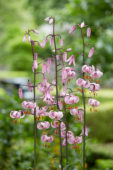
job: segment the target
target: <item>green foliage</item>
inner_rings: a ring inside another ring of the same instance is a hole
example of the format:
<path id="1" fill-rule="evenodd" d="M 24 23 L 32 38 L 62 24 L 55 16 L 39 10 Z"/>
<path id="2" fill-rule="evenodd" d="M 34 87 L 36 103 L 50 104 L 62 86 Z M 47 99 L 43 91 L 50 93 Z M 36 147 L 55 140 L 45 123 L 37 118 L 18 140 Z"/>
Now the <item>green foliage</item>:
<path id="1" fill-rule="evenodd" d="M 107 159 L 109 160 L 99 159 L 97 161 L 97 166 L 98 168 L 102 168 L 104 170 L 108 169 L 111 170 L 113 169 L 113 160 Z"/>
<path id="2" fill-rule="evenodd" d="M 73 0 L 66 1 L 62 0 L 61 1 L 51 0 L 46 1 L 46 0 L 26 0 L 14 1 L 16 0 L 7 1 L 1 0 L 0 5 L 0 10 L 1 22 L 0 26 L 1 36 L 0 47 L 1 45 L 0 63 L 0 67 L 3 68 L 3 63 L 6 68 L 16 70 L 24 70 L 30 71 L 31 61 L 32 60 L 30 47 L 29 44 L 22 44 L 22 38 L 26 29 L 31 28 L 36 28 L 38 24 L 40 26 L 44 24 L 44 18 L 47 16 L 52 16 L 56 17 L 58 26 L 58 30 L 66 41 L 64 46 L 69 47 L 70 42 L 72 49 L 72 53 L 74 53 L 76 57 L 76 62 L 82 63 L 81 59 L 82 57 L 82 46 L 80 36 L 80 34 L 78 30 L 75 31 L 72 36 L 68 35 L 68 32 L 72 24 L 79 23 L 83 21 L 91 27 L 92 31 L 91 39 L 90 43 L 93 43 L 86 48 L 86 58 L 88 54 L 90 47 L 94 44 L 96 50 L 93 57 L 90 61 L 86 59 L 86 61 L 89 64 L 94 64 L 99 67 L 103 70 L 105 74 L 104 79 L 110 78 L 112 75 L 113 67 L 113 61 L 112 57 L 113 51 L 112 45 L 113 47 L 113 30 L 112 32 L 113 26 L 113 14 L 112 16 L 113 8 L 113 4 L 112 0 Z M 41 49 L 41 56 L 39 53 L 39 57 L 45 57 L 46 55 L 51 53 L 48 47 L 45 50 Z M 106 86 L 110 86 L 113 80 L 112 77 L 109 85 L 107 82 L 106 80 Z M 89 40 L 87 39 L 84 41 L 89 42 Z M 7 10 L 7 13 L 3 12 Z M 84 33 L 86 35 L 86 29 Z M 26 64 L 24 64 L 26 60 Z"/>
<path id="3" fill-rule="evenodd" d="M 0 32 L 1 38 L 0 45 L 1 49 L 0 58 L 0 67 L 2 67 L 2 68 L 7 67 L 10 69 L 19 70 L 29 70 L 28 64 L 29 66 L 31 60 L 30 53 L 31 53 L 30 48 L 28 45 L 24 45 L 22 42 L 22 39 L 25 31 L 29 28 L 35 28 L 36 25 L 35 24 L 32 17 L 30 8 L 26 6 L 27 4 L 27 0 L 22 0 L 18 1 L 12 0 L 11 1 L 5 0 L 7 1 L 1 0 L 0 3 L 0 28 L 1 34 Z M 25 61 L 28 63 L 25 66 Z M 3 67 L 3 65 L 4 63 L 4 67 Z M 24 68 L 23 66 L 24 64 Z"/>
<path id="4" fill-rule="evenodd" d="M 32 6 L 34 10 L 33 11 L 33 15 L 34 13 L 35 20 L 37 24 L 43 24 L 44 20 L 47 16 L 56 16 L 56 12 L 57 14 L 60 9 L 61 11 L 63 7 L 64 9 L 65 4 L 69 1 L 67 0 L 59 0 L 61 1 L 53 0 L 47 0 L 49 1 L 45 0 L 37 0 L 39 1 L 35 0 L 29 0 L 28 3 L 28 4 Z"/>
<path id="5" fill-rule="evenodd" d="M 106 77 L 103 78 L 109 79 L 112 75 L 112 71 L 113 67 L 112 66 L 113 60 L 112 56 L 113 52 L 113 21 L 113 14 L 112 16 L 113 10 L 113 4 L 112 0 L 95 0 L 73 0 L 75 1 L 71 0 L 66 4 L 66 6 L 65 10 L 62 10 L 59 17 L 60 17 L 62 23 L 62 20 L 67 23 L 67 22 L 74 23 L 79 23 L 83 21 L 90 26 L 92 30 L 91 37 L 91 45 L 90 44 L 88 48 L 86 48 L 86 58 L 87 58 L 87 53 L 91 47 L 92 46 L 95 46 L 95 52 L 89 64 L 93 64 L 99 67 L 103 70 Z M 73 36 L 69 38 L 69 36 L 65 35 L 66 41 L 71 42 L 73 48 L 73 52 L 76 54 L 82 53 L 80 48 L 81 44 L 80 40 L 78 43 L 78 31 L 76 30 L 73 34 Z M 80 64 L 81 61 L 79 60 L 80 56 L 80 54 L 77 60 Z M 87 63 L 87 59 L 86 59 L 86 63 Z"/>
<path id="6" fill-rule="evenodd" d="M 113 127 L 112 121 L 113 117 L 113 107 L 112 103 L 113 93 L 112 89 L 106 89 L 108 90 L 102 89 L 104 90 L 100 90 L 100 91 L 97 98 L 101 103 L 101 104 L 98 109 L 99 109 L 98 112 L 94 113 L 88 113 L 87 118 L 87 125 L 90 129 L 90 131 L 89 136 L 95 138 L 96 138 L 100 141 L 105 142 L 112 142 L 113 140 L 112 130 L 111 130 Z"/>
<path id="7" fill-rule="evenodd" d="M 113 122 L 112 124 L 113 116 L 113 111 L 111 110 L 107 110 L 107 112 L 96 113 L 88 115 L 87 119 L 87 123 L 88 127 L 92 128 L 91 129 L 89 135 L 90 137 L 97 138 L 99 141 L 104 142 L 111 142 L 113 141 L 113 137 L 111 129 L 113 128 Z"/>

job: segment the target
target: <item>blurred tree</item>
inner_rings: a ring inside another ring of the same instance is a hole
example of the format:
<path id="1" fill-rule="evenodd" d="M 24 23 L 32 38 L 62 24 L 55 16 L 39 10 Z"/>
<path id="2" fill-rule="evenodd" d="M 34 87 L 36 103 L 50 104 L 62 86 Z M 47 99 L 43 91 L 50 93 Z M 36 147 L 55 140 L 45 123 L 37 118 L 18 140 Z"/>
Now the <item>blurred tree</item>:
<path id="1" fill-rule="evenodd" d="M 48 16 L 56 16 L 57 13 L 60 9 L 61 11 L 64 6 L 68 1 L 69 0 L 59 0 L 61 1 L 55 0 L 37 0 L 39 1 L 35 0 L 29 0 L 29 4 L 33 7 L 34 10 L 33 11 L 35 18 L 36 23 L 41 24 L 43 24 L 44 17 L 45 18 Z"/>
<path id="2" fill-rule="evenodd" d="M 18 1 L 12 0 L 11 1 L 5 0 L 7 1 L 1 0 L 0 3 L 0 34 L 1 38 L 0 45 L 1 49 L 0 58 L 0 66 L 3 70 L 4 68 L 4 66 L 17 70 L 28 70 L 29 68 L 29 66 L 28 66 L 32 58 L 28 56 L 31 54 L 29 54 L 30 50 L 28 45 L 26 44 L 24 45 L 22 41 L 22 38 L 25 30 L 26 30 L 29 28 L 35 28 L 36 26 L 34 22 L 33 18 L 31 14 L 31 10 L 30 7 L 27 6 L 27 0 L 22 0 Z M 25 62 L 26 60 L 27 64 L 25 66 Z M 18 62 L 18 66 L 17 64 Z"/>
<path id="3" fill-rule="evenodd" d="M 76 61 L 81 62 L 81 55 L 81 42 L 80 38 L 78 30 L 71 36 L 67 34 L 70 28 L 72 23 L 79 23 L 83 21 L 87 24 L 91 26 L 92 30 L 91 42 L 95 45 L 96 50 L 93 57 L 90 61 L 86 61 L 90 64 L 95 63 L 98 67 L 102 66 L 103 71 L 106 73 L 104 77 L 108 78 L 112 76 L 113 66 L 113 61 L 112 57 L 113 51 L 113 1 L 111 0 L 63 0 L 59 1 L 55 0 L 47 0 L 49 1 L 43 0 L 22 0 L 18 1 L 14 0 L 8 1 L 1 0 L 0 3 L 0 34 L 1 38 L 0 45 L 1 49 L 0 60 L 0 66 L 2 69 L 4 64 L 10 68 L 16 70 L 29 70 L 32 58 L 30 56 L 30 49 L 28 44 L 23 45 L 22 38 L 23 32 L 29 28 L 36 28 L 36 25 L 40 25 L 43 24 L 43 21 L 46 16 L 52 16 L 56 17 L 59 24 L 59 31 L 62 32 L 63 38 L 66 40 L 65 45 L 68 47 L 71 42 L 72 52 L 76 54 Z M 41 56 L 46 56 L 45 54 L 48 49 L 48 46 L 45 52 L 41 51 Z M 86 48 L 86 56 L 89 51 L 89 48 L 93 45 L 91 45 Z M 25 66 L 25 60 L 27 64 Z"/>
<path id="4" fill-rule="evenodd" d="M 99 67 L 102 66 L 103 71 L 106 73 L 105 76 L 107 78 L 112 76 L 113 66 L 113 61 L 112 57 L 113 53 L 113 1 L 111 0 L 65 0 L 67 1 L 61 0 L 62 1 L 51 0 L 45 1 L 47 0 L 33 0 L 29 0 L 29 4 L 33 6 L 36 23 L 41 24 L 43 23 L 43 19 L 47 16 L 55 16 L 59 21 L 60 27 L 60 31 L 64 32 L 63 35 L 67 42 L 66 43 L 67 45 L 71 43 L 71 45 L 73 48 L 73 52 L 77 54 L 77 56 L 80 55 L 81 51 L 81 40 L 79 40 L 79 33 L 73 33 L 73 35 L 71 38 L 67 33 L 67 27 L 69 31 L 69 27 L 70 27 L 68 23 L 79 23 L 83 21 L 87 24 L 91 26 L 92 30 L 92 43 L 96 45 L 95 46 L 96 50 L 93 58 L 89 61 L 88 60 L 89 64 L 93 63 Z M 86 49 L 86 53 L 88 53 L 91 46 L 87 48 Z M 81 62 L 80 56 L 77 60 L 79 62 Z M 75 41 L 76 38 L 76 43 Z"/>
<path id="5" fill-rule="evenodd" d="M 65 7 L 60 14 L 62 20 L 66 22 L 75 23 L 80 23 L 83 21 L 90 26 L 91 26 L 92 30 L 92 37 L 91 35 L 92 40 L 90 40 L 94 43 L 96 42 L 95 46 L 96 50 L 94 56 L 90 61 L 92 62 L 88 64 L 90 64 L 93 63 L 97 65 L 101 65 L 104 72 L 107 73 L 106 76 L 107 78 L 112 76 L 113 66 L 113 20 L 113 1 L 111 0 L 69 0 Z M 73 41 L 76 39 L 77 39 L 77 33 L 73 33 L 73 35 L 72 40 L 70 37 L 69 40 L 73 43 L 73 47 L 76 44 L 76 49 L 80 49 L 80 44 L 77 45 L 76 42 L 75 43 Z M 88 53 L 89 49 L 88 50 L 86 48 L 86 50 Z"/>

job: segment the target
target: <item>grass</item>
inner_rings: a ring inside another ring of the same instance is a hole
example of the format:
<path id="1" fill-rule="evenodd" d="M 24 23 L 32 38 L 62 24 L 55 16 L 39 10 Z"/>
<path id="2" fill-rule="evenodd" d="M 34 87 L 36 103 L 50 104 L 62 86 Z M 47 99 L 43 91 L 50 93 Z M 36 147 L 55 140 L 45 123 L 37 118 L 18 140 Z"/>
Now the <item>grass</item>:
<path id="1" fill-rule="evenodd" d="M 113 170 L 113 161 L 112 159 L 108 159 L 106 160 L 102 159 L 98 159 L 96 162 L 96 164 L 98 167 L 104 169 L 102 170 L 107 170 L 107 169 Z M 112 168 L 112 169 L 111 169 L 111 168 Z"/>

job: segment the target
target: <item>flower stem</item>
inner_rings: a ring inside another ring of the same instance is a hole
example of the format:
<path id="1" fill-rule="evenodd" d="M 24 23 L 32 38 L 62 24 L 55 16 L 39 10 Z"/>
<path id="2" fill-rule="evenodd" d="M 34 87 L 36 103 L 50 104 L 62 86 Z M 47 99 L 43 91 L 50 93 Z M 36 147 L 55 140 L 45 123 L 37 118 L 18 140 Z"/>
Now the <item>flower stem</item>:
<path id="1" fill-rule="evenodd" d="M 85 97 L 84 88 L 82 88 L 82 93 L 83 105 L 84 111 L 83 124 L 83 132 L 84 130 L 83 139 L 83 170 L 85 170 L 85 161 L 86 157 L 85 148 L 85 141 L 86 143 L 85 138 L 85 134 L 86 120 L 86 104 Z M 83 65 L 85 65 L 85 45 L 83 31 L 81 27 L 81 33 L 83 44 Z M 85 76 L 85 73 L 83 73 L 83 80 Z"/>
<path id="2" fill-rule="evenodd" d="M 36 153 L 36 135 L 37 131 L 36 122 L 36 108 L 34 108 L 34 170 L 36 170 L 36 156 L 37 158 Z M 36 94 L 35 90 L 36 76 L 36 70 L 34 70 L 34 104 L 36 101 Z"/>
<path id="3" fill-rule="evenodd" d="M 34 109 L 34 169 L 32 170 L 36 170 L 36 162 L 37 158 L 36 149 L 36 135 L 37 131 L 36 120 L 36 106 Z M 36 88 L 35 90 L 36 84 L 36 71 L 34 68 L 34 74 L 33 87 L 33 100 L 35 104 L 36 102 Z M 34 49 L 32 44 L 31 42 L 32 52 L 33 58 L 34 56 Z"/>
<path id="4" fill-rule="evenodd" d="M 66 168 L 67 166 L 66 170 L 68 170 L 68 145 L 67 138 L 68 126 L 68 122 L 67 117 L 66 108 L 64 104 L 64 111 L 65 117 L 66 131 Z"/>
<path id="5" fill-rule="evenodd" d="M 57 62 L 57 57 L 56 59 L 57 51 L 56 45 L 55 32 L 55 18 L 53 21 L 53 35 L 52 36 L 54 37 L 54 41 L 55 55 L 55 69 L 56 77 L 55 75 L 56 79 L 56 97 L 57 111 L 59 111 L 58 98 L 58 75 Z M 59 124 L 59 133 L 60 147 L 60 164 L 61 170 L 63 170 L 62 157 L 62 145 L 61 132 L 61 127 Z"/>

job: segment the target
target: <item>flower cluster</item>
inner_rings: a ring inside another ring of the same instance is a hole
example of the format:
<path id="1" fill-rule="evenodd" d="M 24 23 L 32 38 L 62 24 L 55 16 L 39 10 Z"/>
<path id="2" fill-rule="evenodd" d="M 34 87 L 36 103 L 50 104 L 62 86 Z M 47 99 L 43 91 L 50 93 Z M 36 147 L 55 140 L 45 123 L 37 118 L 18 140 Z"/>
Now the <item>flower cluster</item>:
<path id="1" fill-rule="evenodd" d="M 82 136 L 88 136 L 87 128 L 84 122 L 83 116 L 85 113 L 85 105 L 86 97 L 84 93 L 84 88 L 95 94 L 95 92 L 100 90 L 100 85 L 95 80 L 100 78 L 104 74 L 100 70 L 95 68 L 93 65 L 91 66 L 86 65 L 84 61 L 80 73 L 80 77 L 75 70 L 76 66 L 75 61 L 75 55 L 68 56 L 72 48 L 64 49 L 66 48 L 61 48 L 64 44 L 62 37 L 58 34 L 55 33 L 55 19 L 51 17 L 48 17 L 44 20 L 50 23 L 53 29 L 52 33 L 46 36 L 42 42 L 32 40 L 30 35 L 31 31 L 38 35 L 38 30 L 28 30 L 23 37 L 23 40 L 25 43 L 27 36 L 32 48 L 33 59 L 32 70 L 34 75 L 34 79 L 33 84 L 29 79 L 27 84 L 29 91 L 35 95 L 31 101 L 22 101 L 22 108 L 26 110 L 30 110 L 35 120 L 39 120 L 37 124 L 38 130 L 42 130 L 42 134 L 41 138 L 42 142 L 51 143 L 54 141 L 54 135 L 59 135 L 60 139 L 60 149 L 62 153 L 62 146 L 67 146 L 67 144 L 73 145 L 82 143 Z M 53 55 L 47 59 L 44 60 L 42 64 L 42 71 L 38 73 L 38 65 L 41 63 L 38 63 L 38 55 L 35 51 L 34 46 L 39 46 L 42 48 L 44 48 L 48 42 L 48 39 L 51 47 L 52 47 Z M 85 125 L 81 128 L 81 132 L 79 136 L 75 136 L 74 131 L 71 131 L 68 127 L 69 122 L 67 116 L 70 113 L 71 118 L 76 117 L 78 122 Z M 76 78 L 75 84 L 80 88 L 79 92 L 82 92 L 84 107 L 82 108 L 78 107 L 77 105 L 80 99 L 79 98 L 74 90 L 70 88 L 70 84 L 71 80 L 75 80 Z M 82 30 L 87 27 L 83 21 L 81 24 L 76 24 L 70 29 L 69 34 L 72 34 L 78 27 L 81 31 L 81 35 L 83 39 L 83 45 L 85 45 L 84 38 Z M 16 119 L 25 117 L 25 114 L 22 115 L 23 111 L 11 111 L 10 116 L 11 118 Z M 40 98 L 43 102 L 44 107 L 38 107 L 36 99 L 36 93 L 35 91 L 36 87 L 41 94 Z M 94 108 L 100 105 L 100 102 L 95 99 L 91 98 L 87 101 L 89 105 Z M 55 78 L 52 80 L 48 80 L 46 76 L 51 73 L 51 65 L 55 65 Z M 36 83 L 36 78 L 38 74 L 42 74 L 43 78 L 41 82 Z M 89 50 L 88 58 L 91 58 L 94 54 L 94 46 Z M 88 26 L 87 31 L 87 37 L 90 38 L 91 34 L 91 30 Z M 23 99 L 23 93 L 21 88 L 18 93 L 21 100 Z M 46 134 L 46 130 L 51 128 L 56 132 L 52 134 L 50 132 Z M 56 43 L 56 38 L 59 38 L 59 48 L 57 48 Z M 40 120 L 41 117 L 44 117 L 44 121 Z M 83 57 L 85 55 L 83 49 Z M 55 96 L 53 95 L 56 90 Z"/>
<path id="2" fill-rule="evenodd" d="M 95 79 L 99 79 L 102 75 L 103 77 L 103 73 L 98 69 L 95 69 L 95 67 L 93 65 L 91 66 L 86 65 L 85 62 L 85 44 L 83 32 L 83 28 L 87 27 L 86 26 L 84 22 L 83 22 L 80 24 L 75 25 L 70 29 L 69 33 L 72 34 L 75 30 L 78 26 L 79 27 L 81 31 L 81 35 L 83 42 L 83 65 L 81 69 L 82 77 L 83 78 L 79 77 L 76 81 L 76 85 L 80 87 L 78 88 L 81 88 L 81 90 L 83 98 L 84 107 L 85 109 L 85 96 L 84 92 L 85 92 L 84 88 L 88 89 L 90 92 L 94 94 L 94 97 L 97 90 L 98 92 L 100 89 L 100 84 L 97 84 L 97 80 Z M 94 107 L 98 107 L 100 104 L 100 102 L 93 98 L 90 98 L 88 101 L 88 105 L 92 106 L 94 109 Z M 85 118 L 84 120 L 84 124 L 81 135 L 86 135 L 87 137 L 87 128 L 85 126 Z M 89 52 L 88 57 L 89 58 L 90 58 L 94 55 L 94 51 L 95 51 L 94 47 L 92 47 Z M 90 38 L 91 34 L 91 30 L 88 26 L 87 31 L 87 37 Z M 78 111 L 76 109 L 72 109 L 71 112 L 72 115 L 74 115 L 78 114 Z M 92 108 L 90 108 L 90 111 L 92 111 Z M 85 110 L 84 113 L 85 115 Z M 100 82 L 99 80 L 98 82 Z"/>

